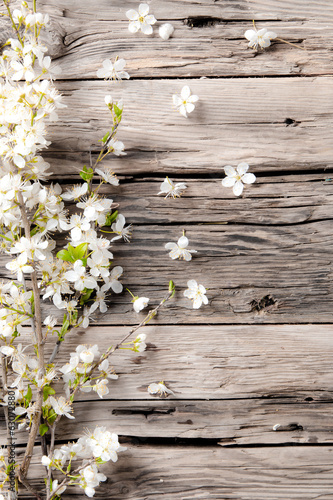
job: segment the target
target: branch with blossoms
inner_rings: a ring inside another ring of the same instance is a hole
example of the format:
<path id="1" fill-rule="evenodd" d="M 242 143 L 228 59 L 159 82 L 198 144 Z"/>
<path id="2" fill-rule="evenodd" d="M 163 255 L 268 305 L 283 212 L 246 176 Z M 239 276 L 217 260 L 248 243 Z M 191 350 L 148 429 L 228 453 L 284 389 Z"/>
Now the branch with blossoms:
<path id="1" fill-rule="evenodd" d="M 146 347 L 144 333 L 131 340 L 131 335 L 150 321 L 161 307 L 174 295 L 174 284 L 170 282 L 168 295 L 135 327 L 119 342 L 100 354 L 98 346 L 79 345 L 59 371 L 55 363 L 62 343 L 72 330 L 79 327 L 87 328 L 93 314 L 106 312 L 108 295 L 122 293 L 123 287 L 119 280 L 123 273 L 122 266 L 114 266 L 110 243 L 120 239 L 130 240 L 132 226 L 126 226 L 125 217 L 117 211 L 119 204 L 100 194 L 101 186 L 106 183 L 116 187 L 119 183 L 116 175 L 101 163 L 110 154 L 124 156 L 124 143 L 116 139 L 123 114 L 123 103 L 106 96 L 105 103 L 111 115 L 110 126 L 101 141 L 100 151 L 94 163 L 80 171 L 82 182 L 63 192 L 59 184 L 45 184 L 51 173 L 40 153 L 51 143 L 46 139 L 48 122 L 58 120 L 57 110 L 65 107 L 53 82 L 54 73 L 50 57 L 45 55 L 47 48 L 40 42 L 40 33 L 49 20 L 48 16 L 37 12 L 35 0 L 31 11 L 26 1 L 22 2 L 20 9 L 11 10 L 10 0 L 3 0 L 15 36 L 7 41 L 0 57 L 0 157 L 0 232 L 2 252 L 10 258 L 5 267 L 14 276 L 0 284 L 0 346 L 2 389 L 2 403 L 8 423 L 8 409 L 14 405 L 15 426 L 27 432 L 27 443 L 21 463 L 11 462 L 0 452 L 0 472 L 8 483 L 13 473 L 35 498 L 57 499 L 71 485 L 79 485 L 89 497 L 94 495 L 96 486 L 107 478 L 98 469 L 107 460 L 117 461 L 117 452 L 123 451 L 116 434 L 100 428 L 59 450 L 55 449 L 56 427 L 62 417 L 73 419 L 72 405 L 78 392 L 96 392 L 101 399 L 108 394 L 110 380 L 118 378 L 108 359 L 117 349 L 129 349 L 141 353 Z M 45 488 L 39 492 L 31 486 L 27 478 L 36 439 L 41 439 L 44 454 L 42 464 L 46 467 Z M 42 300 L 51 302 L 63 314 L 61 323 L 51 315 L 44 317 Z M 149 299 L 136 296 L 132 306 L 138 312 L 148 305 Z M 54 381 L 61 375 L 65 384 L 63 393 L 55 392 Z M 27 344 L 23 347 L 20 338 L 30 324 Z M 59 249 L 58 234 L 66 234 L 66 245 Z M 46 342 L 54 347 L 48 360 L 44 351 Z M 122 60 L 116 60 L 115 67 L 125 77 Z M 64 476 L 61 482 L 53 478 L 54 469 Z M 103 233 L 112 233 L 111 241 Z M 77 466 L 78 458 L 84 461 Z"/>

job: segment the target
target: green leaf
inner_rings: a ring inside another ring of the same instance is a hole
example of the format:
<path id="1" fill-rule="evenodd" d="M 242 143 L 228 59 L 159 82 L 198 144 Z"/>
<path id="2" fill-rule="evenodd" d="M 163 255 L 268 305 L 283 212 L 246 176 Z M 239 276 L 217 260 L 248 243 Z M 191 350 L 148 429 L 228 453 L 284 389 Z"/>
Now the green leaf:
<path id="1" fill-rule="evenodd" d="M 39 429 L 40 436 L 41 436 L 45 435 L 48 430 L 49 429 L 47 424 L 43 423 L 44 424 L 40 424 Z"/>
<path id="2" fill-rule="evenodd" d="M 56 254 L 57 258 L 66 261 L 70 261 L 71 263 L 71 256 L 69 252 L 67 250 L 63 249 L 64 250 L 61 250 Z"/>
<path id="3" fill-rule="evenodd" d="M 26 402 L 29 404 L 32 398 L 32 391 L 30 385 L 28 385 L 28 388 L 27 393 L 24 397 Z"/>
<path id="4" fill-rule="evenodd" d="M 48 385 L 47 385 L 43 387 L 43 400 L 46 401 L 49 396 L 55 394 L 55 390 Z"/>
<path id="5" fill-rule="evenodd" d="M 82 171 L 80 171 L 80 175 L 83 180 L 87 182 L 90 182 L 93 177 L 94 173 L 94 172 L 92 168 L 88 168 L 85 166 L 84 166 Z"/>
<path id="6" fill-rule="evenodd" d="M 87 251 L 88 247 L 88 243 L 82 243 L 76 247 L 71 247 L 71 254 L 74 257 L 75 261 L 78 260 L 82 260 L 84 257 Z M 71 246 L 70 244 L 69 247 Z"/>
<path id="7" fill-rule="evenodd" d="M 123 109 L 119 108 L 115 103 L 114 106 L 113 106 L 115 114 L 118 120 L 118 124 L 121 120 Z"/>
<path id="8" fill-rule="evenodd" d="M 80 299 L 80 305 L 82 305 L 84 304 L 90 299 L 91 295 L 94 291 L 94 289 L 85 289 L 83 294 Z"/>
<path id="9" fill-rule="evenodd" d="M 105 224 L 103 225 L 106 226 L 111 226 L 111 225 L 116 219 L 118 215 L 118 211 L 117 210 L 113 213 L 111 213 L 111 212 L 107 215 Z"/>
<path id="10" fill-rule="evenodd" d="M 106 143 L 108 138 L 109 138 L 110 134 L 109 130 L 102 139 L 101 141 L 103 142 L 104 145 Z"/>
<path id="11" fill-rule="evenodd" d="M 70 322 L 66 314 L 65 313 L 63 324 L 62 326 L 60 335 L 59 340 L 61 340 L 62 341 L 64 336 L 68 330 L 69 326 L 70 326 Z"/>
<path id="12" fill-rule="evenodd" d="M 173 298 L 175 294 L 175 285 L 173 281 L 171 279 L 169 282 L 169 292 L 173 292 L 172 293 L 171 297 Z"/>

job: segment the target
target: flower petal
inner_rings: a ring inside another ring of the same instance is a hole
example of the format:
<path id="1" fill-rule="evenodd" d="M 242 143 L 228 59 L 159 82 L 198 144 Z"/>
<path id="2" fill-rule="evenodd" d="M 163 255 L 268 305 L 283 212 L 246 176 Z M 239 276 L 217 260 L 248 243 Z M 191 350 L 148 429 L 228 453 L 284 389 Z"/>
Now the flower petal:
<path id="1" fill-rule="evenodd" d="M 139 18 L 139 14 L 135 10 L 131 9 L 126 12 L 126 16 L 129 20 L 134 21 L 138 19 Z"/>
<path id="2" fill-rule="evenodd" d="M 228 177 L 227 177 L 222 180 L 222 185 L 225 187 L 232 187 L 234 186 L 236 182 L 236 178 Z"/>
<path id="3" fill-rule="evenodd" d="M 190 96 L 191 95 L 191 91 L 189 87 L 190 86 L 184 86 L 181 91 L 181 96 L 183 100 L 187 100 Z"/>
<path id="4" fill-rule="evenodd" d="M 141 23 L 141 29 L 142 33 L 147 34 L 145 35 L 149 35 L 153 33 L 153 29 L 151 25 L 144 22 L 145 23 Z"/>
<path id="5" fill-rule="evenodd" d="M 128 28 L 131 33 L 135 33 L 139 30 L 141 25 L 139 21 L 132 21 L 131 23 L 130 21 Z"/>
<path id="6" fill-rule="evenodd" d="M 247 163 L 244 162 L 240 163 L 237 167 L 237 171 L 241 176 L 245 174 L 249 168 L 249 165 Z"/>
<path id="7" fill-rule="evenodd" d="M 255 175 L 251 173 L 246 173 L 242 178 L 242 182 L 246 184 L 251 184 L 255 182 L 256 181 L 256 177 Z"/>
<path id="8" fill-rule="evenodd" d="M 243 190 L 243 185 L 241 181 L 237 181 L 234 186 L 233 188 L 233 192 L 235 196 L 240 196 L 242 194 Z"/>
<path id="9" fill-rule="evenodd" d="M 227 176 L 231 177 L 235 177 L 236 175 L 236 169 L 235 171 L 234 167 L 230 166 L 226 166 L 225 168 L 224 166 L 224 171 Z"/>
<path id="10" fill-rule="evenodd" d="M 148 15 L 145 17 L 145 21 L 146 23 L 151 25 L 156 23 L 156 18 L 152 15 Z"/>
<path id="11" fill-rule="evenodd" d="M 191 113 L 195 108 L 195 105 L 190 102 L 188 102 L 183 106 L 185 106 L 187 113 Z"/>
<path id="12" fill-rule="evenodd" d="M 257 33 L 253 30 L 247 30 L 244 34 L 245 38 L 250 41 L 254 40 L 253 39 L 257 37 Z"/>
<path id="13" fill-rule="evenodd" d="M 149 12 L 149 5 L 145 3 L 143 3 L 139 5 L 139 10 L 138 8 L 140 16 L 146 16 Z"/>

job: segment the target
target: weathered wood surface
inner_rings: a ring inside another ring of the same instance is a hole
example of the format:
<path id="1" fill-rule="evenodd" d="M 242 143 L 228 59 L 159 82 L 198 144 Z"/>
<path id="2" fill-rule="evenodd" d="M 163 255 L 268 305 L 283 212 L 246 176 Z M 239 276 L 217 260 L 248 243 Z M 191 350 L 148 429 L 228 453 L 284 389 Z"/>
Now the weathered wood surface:
<path id="1" fill-rule="evenodd" d="M 70 110 L 60 112 L 61 122 L 49 126 L 52 152 L 97 151 L 99 147 L 98 139 L 103 137 L 111 122 L 104 102 L 104 96 L 111 92 L 114 98 L 123 98 L 125 111 L 118 137 L 124 143 L 129 156 L 112 160 L 118 173 L 150 171 L 170 173 L 177 171 L 183 174 L 196 173 L 222 172 L 222 167 L 230 163 L 234 165 L 245 160 L 258 171 L 270 171 L 300 169 L 324 169 L 332 166 L 333 149 L 331 138 L 332 111 L 326 105 L 333 100 L 332 77 L 305 79 L 284 78 L 272 81 L 264 79 L 228 80 L 154 81 L 131 81 L 112 84 L 108 82 L 58 82 L 59 88 L 65 95 L 64 101 Z M 189 84 L 193 92 L 201 97 L 196 111 L 186 120 L 173 109 L 172 94 L 179 92 L 185 82 Z M 53 164 L 57 170 L 61 167 L 61 161 L 55 160 Z M 286 119 L 295 120 L 294 126 L 288 126 Z M 136 167 L 138 150 L 142 154 Z M 85 155 L 85 163 L 89 162 L 89 156 Z"/>
<path id="2" fill-rule="evenodd" d="M 332 399 L 333 374 L 331 370 L 333 339 L 331 325 L 218 325 L 194 327 L 177 325 L 170 322 L 170 326 L 146 326 L 148 349 L 142 353 L 121 350 L 113 354 L 111 360 L 119 379 L 110 383 L 110 392 L 106 399 L 127 400 L 153 400 L 147 392 L 148 384 L 163 380 L 175 393 L 175 400 L 196 400 L 252 398 L 301 398 L 302 402 L 307 397 L 326 402 Z M 69 352 L 74 352 L 78 344 L 98 344 L 101 352 L 122 339 L 129 327 L 112 327 L 92 326 L 87 330 L 74 330 L 65 340 L 61 347 L 57 363 L 59 367 L 69 361 Z M 79 400 L 98 399 L 96 393 L 81 393 Z M 55 340 L 47 345 L 46 352 L 51 354 Z"/>
<path id="3" fill-rule="evenodd" d="M 315 447 L 311 446 L 287 447 L 255 448 L 231 449 L 211 446 L 168 446 L 134 445 L 129 443 L 128 450 L 119 455 L 118 463 L 104 466 L 104 470 L 109 479 L 96 490 L 95 498 L 104 498 L 110 500 L 144 500 L 149 499 L 192 500 L 225 499 L 244 500 L 332 500 L 332 463 L 333 451 L 332 447 Z M 40 486 L 42 482 L 38 473 L 38 456 L 35 457 L 30 476 L 32 484 Z M 65 493 L 62 497 L 65 500 L 87 498 L 77 489 L 78 496 Z M 22 492 L 21 498 L 31 498 L 26 493 Z"/>
<path id="4" fill-rule="evenodd" d="M 112 359 L 120 380 L 112 381 L 107 399 L 96 401 L 97 394 L 84 393 L 74 405 L 76 420 L 60 422 L 58 441 L 76 439 L 83 429 L 99 424 L 114 429 L 130 447 L 107 471 L 109 481 L 96 490 L 96 497 L 121 500 L 175 499 L 298 500 L 333 499 L 332 400 L 332 182 L 332 43 L 333 3 L 327 0 L 278 0 L 199 1 L 151 0 L 150 8 L 159 21 L 153 37 L 129 34 L 125 11 L 138 6 L 139 1 L 101 0 L 97 6 L 89 0 L 38 0 L 39 7 L 53 18 L 45 41 L 53 43 L 50 52 L 63 75 L 57 84 L 69 109 L 60 112 L 60 123 L 49 125 L 50 148 L 45 156 L 54 172 L 53 180 L 67 185 L 98 150 L 100 140 L 111 123 L 104 103 L 105 93 L 124 100 L 124 119 L 117 137 L 125 143 L 127 156 L 106 161 L 121 179 L 120 187 L 104 187 L 102 192 L 120 203 L 120 210 L 134 227 L 132 244 L 114 243 L 115 264 L 124 266 L 123 284 L 139 295 L 150 296 L 153 304 L 165 295 L 168 281 L 174 278 L 178 294 L 146 328 L 148 348 L 144 353 L 118 352 Z M 128 295 L 110 296 L 110 309 L 86 332 L 73 332 L 61 347 L 58 366 L 64 364 L 78 343 L 99 344 L 101 350 L 120 340 L 129 327 L 144 316 L 134 313 Z M 224 165 L 248 161 L 258 181 L 245 189 L 243 197 L 235 198 L 231 191 L 221 186 Z M 243 35 L 255 19 L 258 28 L 267 27 L 306 51 L 276 41 L 268 51 L 253 53 Z M 117 83 L 97 81 L 96 73 L 104 58 L 125 57 L 132 80 Z M 173 110 L 172 96 L 186 84 L 201 97 L 196 110 L 186 121 Z M 190 264 L 169 259 L 163 244 L 177 240 L 184 228 L 197 254 Z M 210 305 L 195 312 L 182 294 L 190 277 L 207 286 Z M 180 200 L 166 200 L 156 195 L 164 175 L 187 183 L 188 189 Z M 148 395 L 147 385 L 163 380 L 176 394 L 163 401 Z M 165 43 L 156 34 L 160 22 L 171 21 L 175 27 L 175 36 Z M 38 449 L 30 475 L 33 483 L 41 486 Z M 81 489 L 62 497 L 84 499 Z M 19 432 L 18 443 L 23 444 L 26 434 Z M 45 304 L 45 314 L 56 309 Z M 1 443 L 5 440 L 3 425 L 0 430 Z M 32 498 L 22 490 L 21 498 Z M 52 338 L 46 352 L 52 352 Z"/>
<path id="5" fill-rule="evenodd" d="M 320 394 L 311 391 L 312 396 L 301 397 L 297 402 L 292 398 L 273 399 L 255 398 L 206 401 L 184 401 L 176 399 L 151 401 L 95 400 L 93 404 L 82 401 L 74 403 L 75 420 L 62 419 L 58 427 L 58 435 L 61 440 L 73 440 L 85 433 L 87 428 L 91 430 L 97 425 L 102 425 L 122 436 L 145 438 L 175 438 L 183 440 L 196 439 L 215 439 L 222 446 L 272 444 L 333 444 L 333 426 L 332 422 L 333 410 L 332 402 L 314 400 L 315 397 L 321 398 Z M 27 436 L 26 431 L 16 432 L 16 444 L 21 445 L 25 443 Z M 1 421 L 0 438 L 2 443 L 6 443 L 5 424 Z M 272 430 L 275 425 L 280 425 L 277 431 Z"/>

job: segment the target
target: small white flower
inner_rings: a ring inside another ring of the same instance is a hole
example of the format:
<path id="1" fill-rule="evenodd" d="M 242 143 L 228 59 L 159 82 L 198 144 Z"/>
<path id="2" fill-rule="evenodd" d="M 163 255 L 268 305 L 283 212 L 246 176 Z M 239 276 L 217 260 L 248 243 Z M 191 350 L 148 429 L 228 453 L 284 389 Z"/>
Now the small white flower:
<path id="1" fill-rule="evenodd" d="M 164 40 L 168 40 L 172 35 L 174 31 L 174 27 L 169 23 L 165 23 L 159 27 L 159 33 L 160 37 Z"/>
<path id="2" fill-rule="evenodd" d="M 17 273 L 17 279 L 22 282 L 23 277 L 23 273 L 32 273 L 34 270 L 33 266 L 27 265 L 27 256 L 25 253 L 21 253 L 18 258 L 6 264 L 6 268 L 14 273 Z"/>
<path id="3" fill-rule="evenodd" d="M 169 197 L 176 198 L 181 196 L 183 192 L 187 187 L 188 186 L 184 183 L 180 183 L 174 184 L 172 180 L 170 178 L 166 177 L 164 181 L 162 183 L 160 187 L 160 191 L 158 195 L 162 194 L 166 194 L 165 199 Z"/>
<path id="4" fill-rule="evenodd" d="M 132 226 L 130 225 L 126 227 L 125 226 L 126 221 L 124 216 L 122 214 L 118 214 L 117 219 L 116 217 L 116 222 L 112 224 L 111 228 L 113 232 L 117 234 L 118 235 L 114 237 L 111 239 L 111 243 L 112 242 L 123 237 L 123 238 L 125 242 L 129 242 L 130 240 L 131 234 L 131 230 Z"/>
<path id="5" fill-rule="evenodd" d="M 77 346 L 76 351 L 79 355 L 80 359 L 85 363 L 92 363 L 100 354 L 98 350 L 98 346 L 96 343 L 95 345 L 88 347 L 84 345 L 81 345 Z"/>
<path id="6" fill-rule="evenodd" d="M 15 349 L 9 346 L 3 346 L 1 347 L 0 348 L 0 352 L 5 356 L 9 356 L 13 354 L 14 350 Z"/>
<path id="7" fill-rule="evenodd" d="M 166 397 L 169 394 L 175 395 L 174 392 L 167 388 L 165 384 L 162 382 L 158 382 L 160 383 L 153 383 L 148 386 L 148 393 L 152 395 L 157 395 Z"/>
<path id="8" fill-rule="evenodd" d="M 56 492 L 56 496 L 59 497 L 66 490 L 67 486 L 64 485 L 58 489 L 59 483 L 58 485 L 58 480 L 53 480 L 52 484 L 51 497 L 53 492 Z"/>
<path id="9" fill-rule="evenodd" d="M 225 187 L 233 187 L 233 192 L 235 196 L 240 196 L 242 193 L 244 188 L 243 183 L 250 184 L 254 183 L 256 179 L 255 175 L 251 173 L 246 173 L 250 166 L 246 163 L 243 162 L 238 165 L 236 170 L 231 166 L 227 166 L 223 168 L 227 177 L 222 180 L 222 185 Z"/>
<path id="10" fill-rule="evenodd" d="M 68 412 L 72 412 L 72 408 L 69 402 L 67 402 L 65 398 L 62 396 L 58 398 L 58 400 L 53 397 L 53 396 L 49 396 L 49 401 L 53 409 L 57 415 L 64 415 L 68 418 L 70 419 L 74 419 L 75 417 Z"/>
<path id="11" fill-rule="evenodd" d="M 96 169 L 95 172 L 102 177 L 103 180 L 108 183 L 112 185 L 117 186 L 119 185 L 119 180 L 113 172 L 109 168 L 104 166 L 103 169 Z"/>
<path id="12" fill-rule="evenodd" d="M 258 31 L 256 30 L 247 30 L 244 35 L 247 40 L 249 40 L 249 42 L 248 46 L 254 49 L 255 50 L 257 50 L 259 45 L 262 49 L 269 47 L 271 44 L 271 39 L 275 39 L 278 35 L 274 32 L 269 32 L 264 28 Z"/>
<path id="13" fill-rule="evenodd" d="M 57 321 L 57 320 L 54 316 L 50 315 L 48 316 L 47 316 L 43 322 L 44 325 L 50 328 L 52 328 L 56 325 Z"/>
<path id="14" fill-rule="evenodd" d="M 43 465 L 47 467 L 49 467 L 52 462 L 50 458 L 48 456 L 44 455 L 43 454 L 41 461 L 42 465 Z"/>
<path id="15" fill-rule="evenodd" d="M 147 347 L 145 342 L 146 338 L 146 334 L 139 334 L 133 342 L 134 346 L 134 351 L 137 352 L 141 352 L 145 351 L 146 347 Z"/>
<path id="16" fill-rule="evenodd" d="M 191 95 L 191 91 L 189 87 L 188 86 L 184 86 L 181 91 L 181 92 L 180 96 L 175 94 L 173 96 L 173 102 L 176 107 L 180 113 L 181 114 L 185 117 L 187 117 L 187 113 L 192 113 L 195 108 L 195 107 L 194 103 L 198 101 L 199 97 L 196 95 Z"/>
<path id="17" fill-rule="evenodd" d="M 111 140 L 106 142 L 106 146 L 107 150 L 117 156 L 123 156 L 127 154 L 124 151 L 125 146 L 124 145 L 122 141 L 116 140 L 113 137 Z"/>
<path id="18" fill-rule="evenodd" d="M 88 183 L 84 183 L 79 185 L 74 185 L 70 190 L 62 194 L 61 196 L 64 200 L 69 201 L 77 199 L 86 194 L 88 189 Z"/>
<path id="19" fill-rule="evenodd" d="M 193 301 L 193 309 L 197 309 L 201 307 L 202 303 L 206 305 L 208 304 L 208 299 L 205 294 L 206 294 L 206 290 L 204 286 L 199 284 L 199 286 L 195 280 L 189 280 L 187 283 L 188 289 L 184 291 L 184 296 L 188 298 Z"/>
<path id="20" fill-rule="evenodd" d="M 101 399 L 109 393 L 109 388 L 107 387 L 108 381 L 107 379 L 103 379 L 101 380 L 97 380 L 95 385 L 93 386 L 93 390 L 98 394 Z"/>
<path id="21" fill-rule="evenodd" d="M 124 59 L 117 59 L 113 64 L 111 60 L 104 60 L 102 64 L 103 64 L 103 68 L 100 68 L 97 72 L 98 78 L 111 79 L 115 80 L 128 79 L 131 77 L 124 69 L 126 62 Z"/>
<path id="22" fill-rule="evenodd" d="M 143 34 L 149 35 L 153 33 L 153 29 L 151 25 L 155 24 L 156 20 L 154 16 L 149 14 L 149 6 L 144 3 L 139 5 L 138 12 L 132 9 L 131 9 L 126 12 L 126 16 L 130 21 L 128 28 L 130 32 L 135 33 L 140 30 Z"/>
<path id="23" fill-rule="evenodd" d="M 165 245 L 166 250 L 170 250 L 169 255 L 171 259 L 183 259 L 186 261 L 190 261 L 192 258 L 192 253 L 197 253 L 197 251 L 195 250 L 188 250 L 187 248 L 189 244 L 189 241 L 187 237 L 183 235 L 179 238 L 177 243 L 170 242 Z"/>
<path id="24" fill-rule="evenodd" d="M 97 288 L 97 282 L 93 277 L 86 274 L 86 268 L 82 264 L 82 260 L 78 260 L 74 262 L 73 270 L 68 271 L 64 274 L 64 278 L 70 282 L 74 282 L 74 288 L 79 291 L 81 291 L 85 288 L 91 289 L 93 288 Z"/>
<path id="25" fill-rule="evenodd" d="M 138 313 L 146 307 L 147 307 L 150 299 L 146 297 L 137 297 L 133 302 L 133 307 L 135 311 L 136 312 Z"/>

